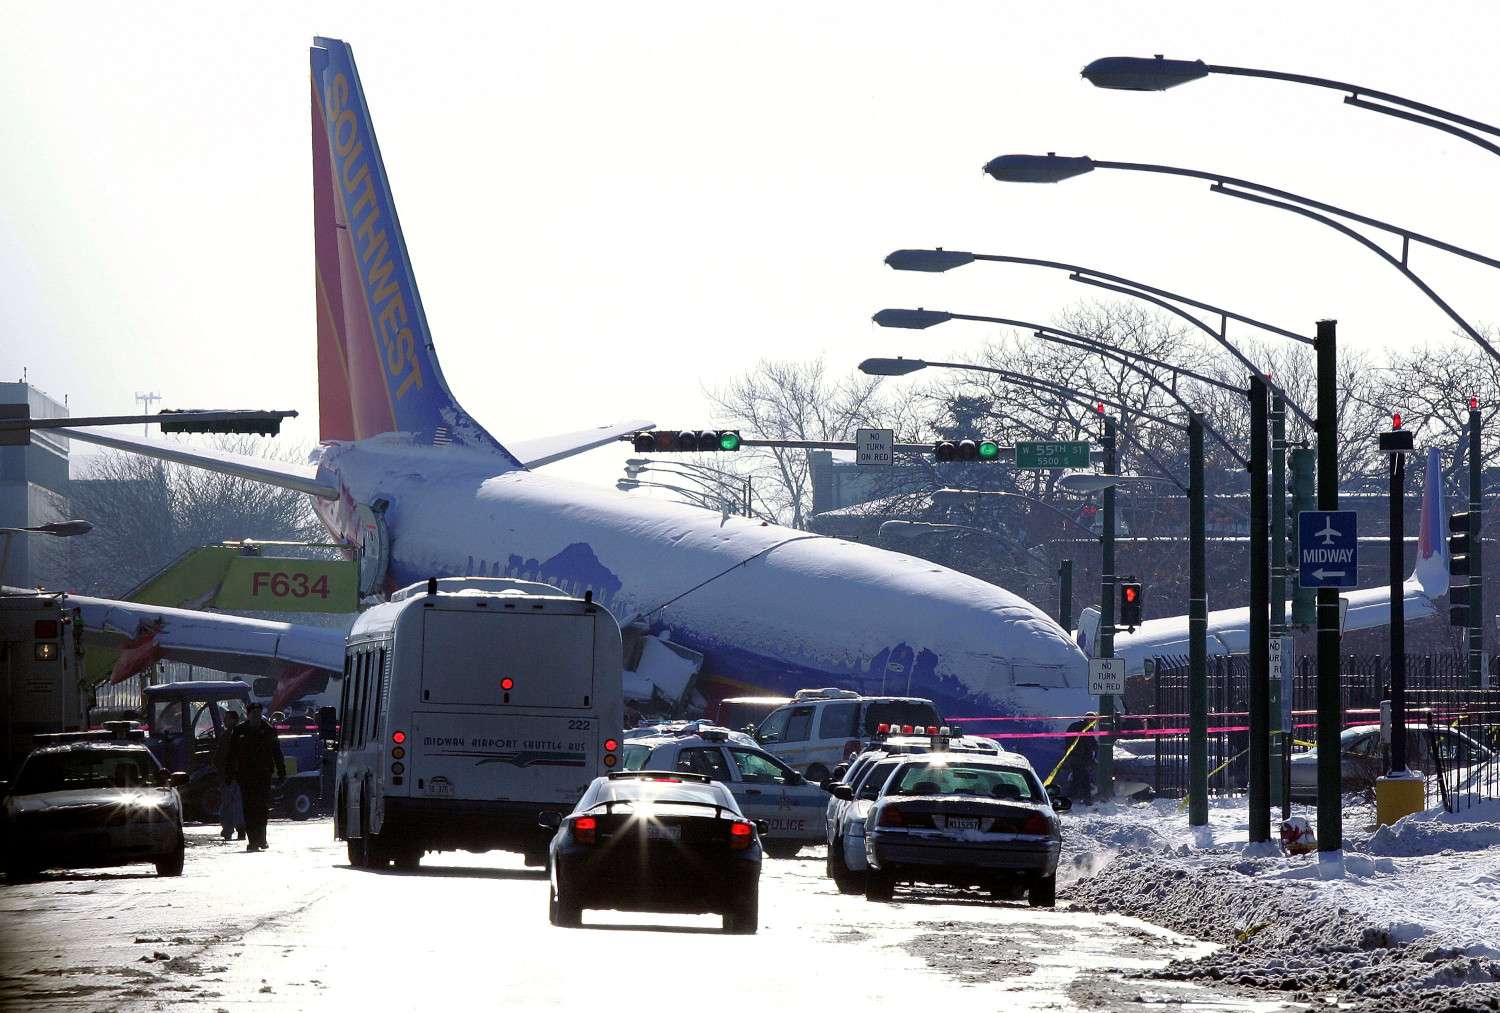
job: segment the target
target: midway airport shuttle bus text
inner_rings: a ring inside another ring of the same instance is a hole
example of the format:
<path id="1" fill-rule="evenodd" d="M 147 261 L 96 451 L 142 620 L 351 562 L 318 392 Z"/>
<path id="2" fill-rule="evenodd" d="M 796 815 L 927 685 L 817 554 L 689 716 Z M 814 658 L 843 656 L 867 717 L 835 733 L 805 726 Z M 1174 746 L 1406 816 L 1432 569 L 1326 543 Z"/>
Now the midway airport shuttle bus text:
<path id="1" fill-rule="evenodd" d="M 336 784 L 336 837 L 347 841 L 350 864 L 360 867 L 415 867 L 425 851 L 502 849 L 520 852 L 533 864 L 544 863 L 548 833 L 538 825 L 542 812 L 568 813 L 594 778 L 616 765 L 622 728 L 621 635 L 616 619 L 602 605 L 537 582 L 484 578 L 451 578 L 412 585 L 361 615 L 348 636 Z"/>

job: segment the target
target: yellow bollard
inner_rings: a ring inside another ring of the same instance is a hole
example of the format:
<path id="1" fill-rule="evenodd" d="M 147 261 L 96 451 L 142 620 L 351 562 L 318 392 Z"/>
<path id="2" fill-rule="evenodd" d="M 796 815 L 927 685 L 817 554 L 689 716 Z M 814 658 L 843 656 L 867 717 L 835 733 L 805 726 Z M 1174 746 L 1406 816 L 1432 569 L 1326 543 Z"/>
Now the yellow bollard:
<path id="1" fill-rule="evenodd" d="M 1413 773 L 1406 776 L 1382 776 L 1377 779 L 1376 792 L 1377 824 L 1389 826 L 1401 818 L 1424 810 L 1424 780 L 1420 774 Z"/>

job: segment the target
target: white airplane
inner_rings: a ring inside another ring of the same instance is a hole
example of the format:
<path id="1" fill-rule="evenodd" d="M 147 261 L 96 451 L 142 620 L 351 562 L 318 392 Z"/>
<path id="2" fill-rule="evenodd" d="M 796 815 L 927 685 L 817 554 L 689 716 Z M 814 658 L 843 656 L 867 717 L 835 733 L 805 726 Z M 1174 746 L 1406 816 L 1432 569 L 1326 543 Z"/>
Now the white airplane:
<path id="1" fill-rule="evenodd" d="M 443 377 L 420 301 L 352 54 L 345 42 L 317 38 L 311 51 L 312 146 L 321 445 L 306 465 L 280 463 L 99 429 L 64 430 L 77 439 L 305 492 L 333 536 L 360 548 L 363 574 L 385 592 L 436 576 L 522 577 L 593 595 L 639 635 L 627 658 L 627 695 L 678 699 L 690 680 L 709 697 L 750 690 L 783 694 L 813 685 L 929 697 L 950 715 L 1072 715 L 1087 709 L 1086 659 L 1072 639 L 1045 611 L 994 585 L 913 557 L 778 526 L 548 477 L 539 467 L 607 443 L 651 423 L 635 421 L 528 442 L 501 444 L 454 400 Z M 254 620 L 110 602 L 90 608 L 152 655 L 173 658 L 178 639 L 200 643 L 214 625 L 236 635 L 238 650 L 274 663 L 279 657 L 341 673 L 343 648 L 325 631 L 289 624 L 251 629 Z"/>
<path id="2" fill-rule="evenodd" d="M 514 577 L 542 581 L 602 601 L 635 636 L 627 650 L 626 697 L 680 699 L 691 681 L 707 697 L 750 691 L 784 694 L 813 685 L 928 697 L 948 716 L 1070 717 L 1087 711 L 1088 629 L 1070 636 L 1043 610 L 996 586 L 909 555 L 549 477 L 536 469 L 652 425 L 639 420 L 503 446 L 454 400 L 439 368 L 351 51 L 343 41 L 318 38 L 311 50 L 312 149 L 321 444 L 306 465 L 287 464 L 99 429 L 63 429 L 72 438 L 302 491 L 334 537 L 360 548 L 363 578 L 385 593 L 434 576 Z M 132 658 L 209 658 L 217 645 L 294 685 L 312 670 L 343 671 L 343 640 L 326 629 L 112 601 L 89 602 L 84 625 L 129 644 Z M 1185 616 L 1116 636 L 1117 652 L 1134 659 L 1187 646 Z M 1212 615 L 1211 642 L 1235 651 L 1233 610 Z M 1061 753 L 1059 740 L 1038 739 L 1024 749 L 1041 763 Z M 994 732 L 1056 730 L 1056 722 L 1009 723 Z"/>
<path id="3" fill-rule="evenodd" d="M 1436 613 L 1436 599 L 1447 593 L 1449 582 L 1447 522 L 1438 449 L 1428 449 L 1418 536 L 1418 550 L 1413 572 L 1403 584 L 1404 616 L 1407 623 Z M 1148 620 L 1133 631 L 1117 631 L 1114 641 L 1114 655 L 1125 659 L 1127 675 L 1141 673 L 1144 661 L 1157 657 L 1187 656 L 1189 648 L 1187 616 Z M 1249 651 L 1249 607 L 1211 611 L 1208 616 L 1208 644 L 1210 656 Z M 1350 631 L 1389 625 L 1391 616 L 1389 587 L 1377 587 L 1346 592 L 1341 597 L 1348 603 L 1343 629 Z M 1080 617 L 1080 628 L 1075 635 L 1080 647 L 1092 657 L 1097 649 L 1098 608 L 1090 606 Z M 1329 527 L 1313 535 L 1326 538 Z"/>

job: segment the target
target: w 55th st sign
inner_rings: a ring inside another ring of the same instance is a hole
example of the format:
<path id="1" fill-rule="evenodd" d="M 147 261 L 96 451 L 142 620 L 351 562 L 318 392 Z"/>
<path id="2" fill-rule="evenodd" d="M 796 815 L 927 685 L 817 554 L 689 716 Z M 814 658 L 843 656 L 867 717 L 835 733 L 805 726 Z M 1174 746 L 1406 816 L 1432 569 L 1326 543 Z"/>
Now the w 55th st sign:
<path id="1" fill-rule="evenodd" d="M 1358 551 L 1357 530 L 1357 513 L 1353 511 L 1303 511 L 1298 513 L 1298 534 L 1299 586 L 1303 588 L 1319 588 L 1326 587 L 1349 588 L 1357 586 Z"/>

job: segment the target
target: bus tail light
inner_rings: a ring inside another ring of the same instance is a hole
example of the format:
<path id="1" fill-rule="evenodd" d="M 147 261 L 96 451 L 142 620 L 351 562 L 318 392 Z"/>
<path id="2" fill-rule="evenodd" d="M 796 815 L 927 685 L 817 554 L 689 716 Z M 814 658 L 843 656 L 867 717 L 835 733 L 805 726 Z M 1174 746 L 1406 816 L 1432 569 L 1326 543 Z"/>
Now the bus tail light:
<path id="1" fill-rule="evenodd" d="M 731 850 L 746 850 L 754 839 L 754 828 L 749 822 L 737 821 L 732 823 L 729 829 Z"/>
<path id="2" fill-rule="evenodd" d="M 393 759 L 402 759 L 406 756 L 404 746 L 396 746 L 391 749 L 391 755 Z"/>
<path id="3" fill-rule="evenodd" d="M 617 757 L 611 753 L 605 755 L 603 758 L 603 765 L 607 768 L 612 768 L 616 766 L 617 762 Z"/>
<path id="4" fill-rule="evenodd" d="M 583 844 L 592 844 L 596 843 L 597 827 L 597 819 L 592 816 L 581 816 L 574 821 L 573 830 L 574 837 L 577 842 Z"/>
<path id="5" fill-rule="evenodd" d="M 391 741 L 398 745 L 403 744 L 406 740 L 406 733 L 400 730 L 392 731 Z"/>

